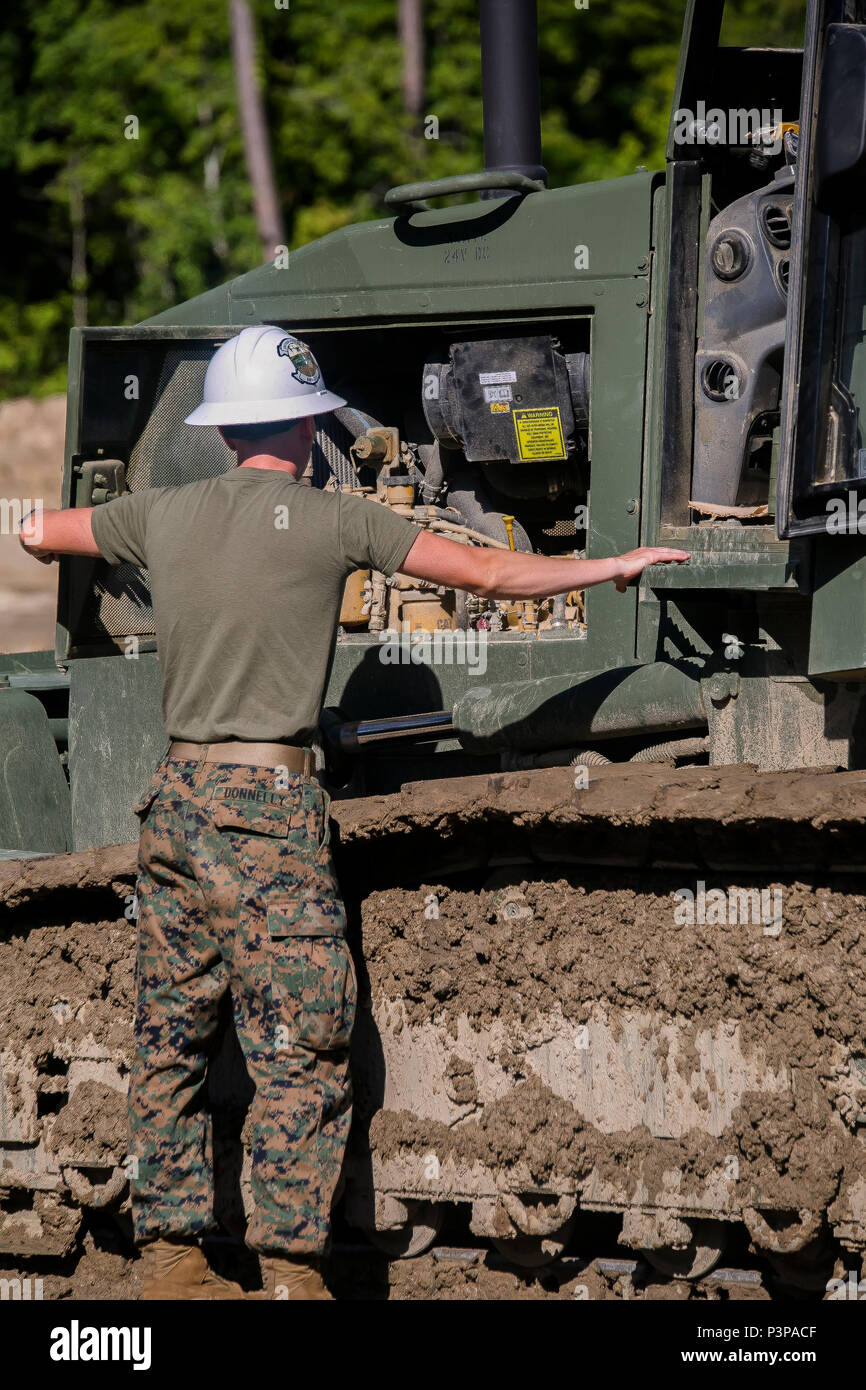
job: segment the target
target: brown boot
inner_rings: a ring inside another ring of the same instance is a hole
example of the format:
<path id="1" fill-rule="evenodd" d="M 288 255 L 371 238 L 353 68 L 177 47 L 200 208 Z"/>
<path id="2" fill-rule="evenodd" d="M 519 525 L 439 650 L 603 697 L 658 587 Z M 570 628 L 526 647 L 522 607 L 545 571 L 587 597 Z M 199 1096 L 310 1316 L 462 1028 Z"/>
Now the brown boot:
<path id="1" fill-rule="evenodd" d="M 320 1300 L 334 1301 L 319 1272 L 320 1261 L 314 1257 L 303 1257 L 263 1255 L 261 1261 L 263 1290 L 247 1296 L 262 1300 L 284 1300 L 301 1301 Z"/>
<path id="2" fill-rule="evenodd" d="M 165 1239 L 156 1239 L 141 1249 L 142 1271 L 141 1301 L 183 1300 L 221 1300 L 242 1299 L 246 1296 L 240 1286 L 223 1278 L 210 1269 L 204 1254 L 196 1243 Z"/>

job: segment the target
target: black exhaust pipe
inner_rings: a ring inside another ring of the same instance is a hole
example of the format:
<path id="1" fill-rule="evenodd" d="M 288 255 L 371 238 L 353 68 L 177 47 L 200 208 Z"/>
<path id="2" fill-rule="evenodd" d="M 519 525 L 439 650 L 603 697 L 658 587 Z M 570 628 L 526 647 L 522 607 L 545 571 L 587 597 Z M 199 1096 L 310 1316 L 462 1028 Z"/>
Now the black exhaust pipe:
<path id="1" fill-rule="evenodd" d="M 485 167 L 489 170 L 505 170 L 517 172 L 547 184 L 547 171 L 541 163 L 541 137 L 538 44 L 537 0 L 480 0 L 480 16 Z M 507 196 L 507 190 L 489 190 L 482 197 Z"/>

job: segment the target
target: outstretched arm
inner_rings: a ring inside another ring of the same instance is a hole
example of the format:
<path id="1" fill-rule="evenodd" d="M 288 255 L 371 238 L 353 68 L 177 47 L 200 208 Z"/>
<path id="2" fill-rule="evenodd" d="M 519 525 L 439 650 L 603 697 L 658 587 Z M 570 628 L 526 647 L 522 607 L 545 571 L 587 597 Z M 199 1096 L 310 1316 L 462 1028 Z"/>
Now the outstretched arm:
<path id="1" fill-rule="evenodd" d="M 643 547 L 620 556 L 595 560 L 559 559 L 514 551 L 464 545 L 422 530 L 400 569 L 404 574 L 491 598 L 538 599 L 612 581 L 620 593 L 646 566 L 661 563 L 688 561 L 690 553 L 666 547 Z"/>
<path id="2" fill-rule="evenodd" d="M 91 523 L 93 508 L 37 510 L 24 519 L 19 534 L 20 543 L 27 553 L 44 563 L 51 563 L 62 554 L 98 557 L 101 553 L 94 540 Z"/>

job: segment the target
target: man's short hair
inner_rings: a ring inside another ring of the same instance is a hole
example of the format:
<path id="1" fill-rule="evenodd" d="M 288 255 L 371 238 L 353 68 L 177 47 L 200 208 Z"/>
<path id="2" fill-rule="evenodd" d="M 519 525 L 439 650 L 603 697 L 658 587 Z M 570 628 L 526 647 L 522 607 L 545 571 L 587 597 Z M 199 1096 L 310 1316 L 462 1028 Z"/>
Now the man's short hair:
<path id="1" fill-rule="evenodd" d="M 224 434 L 233 439 L 245 442 L 254 442 L 278 434 L 286 433 L 293 429 L 301 423 L 301 418 L 291 420 L 266 422 L 254 424 L 236 425 L 226 425 L 222 426 Z"/>

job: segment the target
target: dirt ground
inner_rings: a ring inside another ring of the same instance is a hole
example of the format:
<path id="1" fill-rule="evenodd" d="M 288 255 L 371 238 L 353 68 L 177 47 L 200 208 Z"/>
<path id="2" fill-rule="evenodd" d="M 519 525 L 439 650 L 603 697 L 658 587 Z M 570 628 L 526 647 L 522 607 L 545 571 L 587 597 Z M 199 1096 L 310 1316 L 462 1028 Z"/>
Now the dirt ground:
<path id="1" fill-rule="evenodd" d="M 326 1278 L 330 1290 L 338 1301 L 551 1301 L 724 1301 L 765 1302 L 774 1297 L 773 1276 L 759 1270 L 718 1271 L 697 1282 L 674 1281 L 657 1274 L 645 1263 L 566 1256 L 541 1271 L 522 1271 L 511 1268 L 496 1253 L 477 1248 L 445 1247 L 416 1258 L 389 1261 L 374 1251 L 361 1247 L 336 1249 L 329 1259 Z M 44 1300 L 135 1301 L 141 1294 L 137 1260 L 98 1248 L 91 1239 L 87 1239 L 72 1274 L 55 1274 L 18 1264 L 0 1267 L 0 1279 L 30 1278 L 33 1298 L 40 1294 Z M 781 1296 L 796 1297 L 796 1290 L 786 1290 Z"/>
<path id="2" fill-rule="evenodd" d="M 0 497 L 8 503 L 15 498 L 27 511 L 39 501 L 46 507 L 57 507 L 60 501 L 65 431 L 66 399 L 61 394 L 41 399 L 23 398 L 0 403 Z M 26 556 L 5 523 L 0 534 L 0 651 L 9 652 L 41 650 L 54 647 L 55 632 L 57 567 L 39 564 Z"/>

